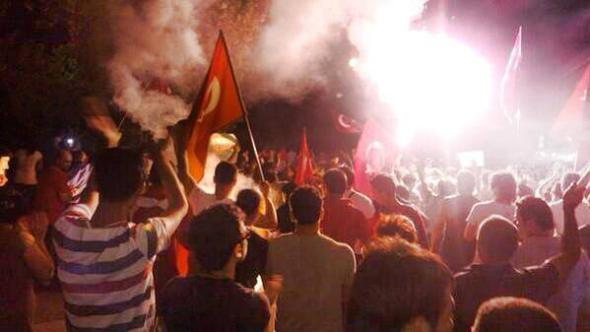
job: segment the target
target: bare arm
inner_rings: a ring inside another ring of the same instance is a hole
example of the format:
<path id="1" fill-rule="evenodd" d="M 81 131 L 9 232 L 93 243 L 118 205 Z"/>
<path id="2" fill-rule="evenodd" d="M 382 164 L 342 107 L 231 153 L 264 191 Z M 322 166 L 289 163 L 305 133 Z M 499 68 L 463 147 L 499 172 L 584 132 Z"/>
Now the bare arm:
<path id="1" fill-rule="evenodd" d="M 434 253 L 440 253 L 440 248 L 443 239 L 446 226 L 446 202 L 443 200 L 437 214 L 432 232 L 432 248 L 431 248 Z"/>
<path id="2" fill-rule="evenodd" d="M 155 154 L 155 166 L 159 173 L 164 187 L 169 204 L 168 207 L 163 216 L 175 220 L 181 220 L 186 214 L 188 210 L 188 204 L 184 193 L 184 189 L 172 166 L 173 155 L 174 151 L 171 147 L 169 141 L 166 147 L 163 148 Z"/>
<path id="3" fill-rule="evenodd" d="M 259 223 L 255 226 L 268 229 L 276 229 L 278 225 L 278 220 L 275 207 L 270 197 L 270 190 L 271 190 L 269 182 L 263 182 L 261 185 L 261 189 L 263 196 L 265 204 L 266 209 L 265 213 Z"/>
<path id="4" fill-rule="evenodd" d="M 476 218 L 476 216 L 478 213 L 478 207 L 479 206 L 475 205 L 471 208 L 471 210 L 467 218 L 466 227 L 465 227 L 463 236 L 466 241 L 474 241 L 476 237 L 478 229 L 479 223 L 480 222 L 475 222 Z"/>
<path id="5" fill-rule="evenodd" d="M 46 235 L 48 225 L 48 221 L 45 213 L 35 213 L 25 218 L 28 220 L 19 221 L 19 235 L 25 246 L 23 257 L 27 266 L 30 270 L 35 278 L 43 284 L 48 284 L 54 275 L 54 266 L 53 261 L 46 247 L 44 239 Z"/>
<path id="6" fill-rule="evenodd" d="M 585 192 L 585 187 L 574 184 L 565 192 L 563 200 L 564 218 L 564 232 L 562 238 L 562 249 L 560 254 L 550 259 L 549 262 L 555 266 L 558 271 L 562 281 L 568 277 L 569 273 L 575 266 L 580 256 L 581 251 L 580 240 L 575 213 L 575 210 L 582 200 Z"/>

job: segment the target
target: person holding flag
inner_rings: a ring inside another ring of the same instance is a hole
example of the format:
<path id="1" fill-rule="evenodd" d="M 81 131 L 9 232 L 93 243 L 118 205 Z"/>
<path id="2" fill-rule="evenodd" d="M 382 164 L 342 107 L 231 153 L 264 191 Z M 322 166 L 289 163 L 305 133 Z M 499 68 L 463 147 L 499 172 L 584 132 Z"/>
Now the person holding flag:
<path id="1" fill-rule="evenodd" d="M 249 130 L 255 158 L 259 164 L 256 148 L 252 137 L 249 123 L 229 55 L 224 35 L 221 31 L 216 43 L 210 65 L 198 98 L 194 105 L 193 110 L 187 122 L 186 130 L 180 134 L 179 143 L 179 176 L 185 188 L 190 207 L 190 216 L 195 216 L 207 208 L 217 203 L 231 203 L 229 196 L 237 181 L 237 168 L 229 162 L 222 162 L 217 165 L 214 176 L 215 192 L 211 194 L 203 191 L 197 184 L 203 178 L 211 136 L 216 132 L 239 120 L 244 119 Z M 180 245 L 176 249 L 178 259 L 176 264 L 181 275 L 186 275 L 189 269 L 188 262 L 188 251 L 186 246 Z M 186 243 L 184 236 L 189 224 L 185 220 L 179 229 L 179 239 L 181 243 Z"/>

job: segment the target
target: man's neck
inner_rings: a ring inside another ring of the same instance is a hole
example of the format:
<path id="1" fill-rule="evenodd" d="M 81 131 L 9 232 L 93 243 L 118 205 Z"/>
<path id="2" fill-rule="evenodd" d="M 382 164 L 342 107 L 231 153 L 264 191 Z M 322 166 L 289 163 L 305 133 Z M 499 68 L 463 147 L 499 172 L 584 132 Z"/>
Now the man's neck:
<path id="1" fill-rule="evenodd" d="M 208 278 L 219 279 L 225 279 L 234 280 L 235 278 L 235 271 L 237 263 L 237 262 L 232 259 L 230 259 L 230 261 L 224 266 L 222 270 L 213 271 L 205 272 L 201 272 L 197 271 L 197 275 L 200 276 Z"/>
<path id="2" fill-rule="evenodd" d="M 215 190 L 214 194 L 217 200 L 221 200 L 226 199 L 229 194 L 229 193 L 224 187 L 217 185 L 215 189 Z"/>
<path id="3" fill-rule="evenodd" d="M 512 200 L 500 198 L 496 198 L 494 201 L 497 203 L 506 205 L 510 205 L 512 204 Z"/>
<path id="4" fill-rule="evenodd" d="M 337 200 L 343 198 L 343 196 L 342 194 L 328 193 L 326 195 L 326 199 L 335 200 Z"/>
<path id="5" fill-rule="evenodd" d="M 297 224 L 295 230 L 295 234 L 302 235 L 315 235 L 319 234 L 319 223 L 314 223 L 316 224 L 305 225 L 301 225 Z"/>
<path id="6" fill-rule="evenodd" d="M 109 227 L 129 221 L 129 207 L 127 202 L 113 202 L 103 201 L 98 205 L 97 209 L 92 218 L 91 223 L 93 227 L 101 228 L 102 227 Z"/>

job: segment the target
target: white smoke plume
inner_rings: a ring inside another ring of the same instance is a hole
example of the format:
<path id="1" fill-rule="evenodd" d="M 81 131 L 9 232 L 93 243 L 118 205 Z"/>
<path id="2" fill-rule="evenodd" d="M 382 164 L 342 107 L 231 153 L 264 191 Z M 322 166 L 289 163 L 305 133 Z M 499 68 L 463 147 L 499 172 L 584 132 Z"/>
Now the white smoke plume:
<path id="1" fill-rule="evenodd" d="M 324 60 L 332 55 L 329 46 L 343 29 L 347 32 L 349 40 L 357 49 L 360 58 L 373 51 L 376 37 L 384 39 L 377 41 L 386 44 L 395 44 L 400 35 L 408 31 L 410 25 L 421 13 L 426 0 L 367 0 L 363 1 L 353 0 L 273 0 L 271 6 L 268 23 L 261 35 L 255 53 L 254 60 L 260 63 L 259 67 L 266 73 L 269 94 L 289 98 L 298 97 L 310 90 L 325 84 L 326 70 Z M 380 35 L 375 35 L 376 29 L 386 28 Z M 384 21 L 389 24 L 382 26 Z"/>
<path id="2" fill-rule="evenodd" d="M 152 132 L 156 138 L 164 136 L 167 127 L 186 117 L 190 111 L 189 98 L 194 96 L 209 61 L 209 54 L 204 54 L 199 40 L 212 40 L 211 36 L 198 35 L 204 33 L 203 26 L 199 26 L 199 19 L 209 15 L 207 22 L 218 19 L 219 28 L 230 23 L 234 38 L 240 39 L 239 30 L 244 24 L 255 25 L 251 21 L 240 16 L 239 9 L 230 15 L 239 15 L 232 19 L 227 17 L 212 18 L 208 8 L 229 8 L 224 0 L 145 0 L 141 1 L 111 1 L 116 53 L 108 64 L 111 82 L 115 91 L 114 102 L 144 129 Z M 330 45 L 339 39 L 343 30 L 357 49 L 361 60 L 375 48 L 374 29 L 388 29 L 379 36 L 381 43 L 395 44 L 398 34 L 407 30 L 410 22 L 420 14 L 425 0 L 264 0 L 271 4 L 261 29 L 242 28 L 259 31 L 258 37 L 244 39 L 248 44 L 240 44 L 233 39 L 230 44 L 238 45 L 231 55 L 237 68 L 239 82 L 246 94 L 244 98 L 250 101 L 275 97 L 299 100 L 312 90 L 327 84 L 328 70 L 325 64 L 333 54 Z M 383 15 L 390 17 L 387 27 L 376 27 L 375 21 L 383 21 Z M 247 6 L 257 6 L 256 0 L 250 0 Z M 216 29 L 209 27 L 208 34 Z"/>
<path id="3" fill-rule="evenodd" d="M 115 53 L 108 65 L 112 85 L 115 91 L 114 102 L 145 130 L 150 130 L 157 139 L 166 135 L 166 127 L 174 124 L 189 115 L 190 107 L 181 96 L 188 94 L 197 89 L 200 74 L 199 70 L 205 62 L 197 35 L 196 0 L 149 0 L 140 2 L 115 2 L 111 9 L 115 34 Z"/>

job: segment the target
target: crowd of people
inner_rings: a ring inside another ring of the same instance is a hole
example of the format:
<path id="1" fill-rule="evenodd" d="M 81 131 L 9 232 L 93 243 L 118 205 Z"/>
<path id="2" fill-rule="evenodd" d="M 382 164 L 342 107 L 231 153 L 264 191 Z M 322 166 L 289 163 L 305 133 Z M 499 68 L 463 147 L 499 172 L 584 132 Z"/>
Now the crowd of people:
<path id="1" fill-rule="evenodd" d="M 356 175 L 350 155 L 343 152 L 316 155 L 313 174 L 303 183 L 294 183 L 298 155 L 294 151 L 265 149 L 261 151 L 262 179 L 251 154 L 244 152 L 216 165 L 213 177 L 214 192 L 207 192 L 191 177 L 180 142 L 170 139 L 140 151 L 112 143 L 90 157 L 82 150 L 58 146 L 51 160 L 31 147 L 0 151 L 0 315 L 0 331 L 34 331 L 36 282 L 42 285 L 55 284 L 63 296 L 67 331 L 276 331 L 281 332 L 444 331 L 590 331 L 590 208 L 586 181 L 579 172 L 556 172 L 546 177 L 510 170 L 491 172 L 474 169 L 435 168 L 409 162 L 370 175 L 371 192 L 358 192 L 354 186 Z M 258 178 L 256 187 L 236 190 L 239 173 Z"/>

